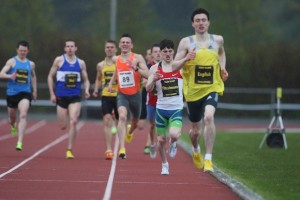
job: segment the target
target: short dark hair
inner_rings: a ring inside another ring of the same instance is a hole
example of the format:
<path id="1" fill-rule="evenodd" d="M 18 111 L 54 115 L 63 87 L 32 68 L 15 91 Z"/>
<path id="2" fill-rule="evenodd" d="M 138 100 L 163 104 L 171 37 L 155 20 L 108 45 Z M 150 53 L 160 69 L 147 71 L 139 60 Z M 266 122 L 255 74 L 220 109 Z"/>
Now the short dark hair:
<path id="1" fill-rule="evenodd" d="M 27 41 L 23 40 L 19 41 L 17 44 L 17 48 L 19 48 L 19 46 L 24 46 L 28 48 L 29 50 L 29 43 Z"/>
<path id="2" fill-rule="evenodd" d="M 115 40 L 114 40 L 109 39 L 105 41 L 105 44 L 110 43 L 114 44 L 117 48 L 117 44 Z"/>
<path id="3" fill-rule="evenodd" d="M 195 10 L 194 10 L 191 16 L 191 20 L 193 23 L 195 15 L 200 14 L 205 14 L 207 16 L 208 22 L 210 19 L 209 12 L 203 8 L 199 8 Z"/>
<path id="4" fill-rule="evenodd" d="M 76 43 L 74 39 L 69 38 L 65 40 L 65 44 L 67 42 L 74 42 L 75 47 L 76 47 Z"/>
<path id="5" fill-rule="evenodd" d="M 133 40 L 131 35 L 127 33 L 125 33 L 121 35 L 120 39 L 124 37 L 126 37 L 130 38 L 132 43 L 133 43 Z"/>
<path id="6" fill-rule="evenodd" d="M 160 49 L 162 50 L 166 48 L 170 49 L 174 49 L 174 44 L 172 40 L 165 39 L 161 41 L 160 44 Z"/>
<path id="7" fill-rule="evenodd" d="M 153 44 L 150 50 L 151 50 L 151 54 L 152 52 L 154 47 L 156 47 L 160 48 L 160 45 L 156 43 L 154 44 Z"/>

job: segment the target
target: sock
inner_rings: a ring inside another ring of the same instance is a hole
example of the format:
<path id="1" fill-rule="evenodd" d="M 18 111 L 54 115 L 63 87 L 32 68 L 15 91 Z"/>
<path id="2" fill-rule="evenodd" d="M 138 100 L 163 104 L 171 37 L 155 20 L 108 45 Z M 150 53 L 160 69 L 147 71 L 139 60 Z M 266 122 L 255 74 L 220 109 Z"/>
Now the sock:
<path id="1" fill-rule="evenodd" d="M 203 159 L 208 160 L 212 160 L 212 154 L 205 154 L 205 158 Z"/>
<path id="2" fill-rule="evenodd" d="M 197 148 L 196 148 L 193 147 L 194 154 L 195 153 L 201 152 L 201 149 L 199 143 Z"/>

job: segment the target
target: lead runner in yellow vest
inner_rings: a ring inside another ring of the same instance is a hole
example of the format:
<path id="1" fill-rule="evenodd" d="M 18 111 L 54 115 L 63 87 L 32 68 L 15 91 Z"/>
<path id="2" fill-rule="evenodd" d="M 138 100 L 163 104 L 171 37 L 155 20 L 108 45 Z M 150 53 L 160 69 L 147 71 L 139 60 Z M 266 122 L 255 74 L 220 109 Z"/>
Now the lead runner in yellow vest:
<path id="1" fill-rule="evenodd" d="M 209 34 L 208 31 L 210 23 L 210 19 L 208 11 L 202 8 L 198 8 L 193 12 L 191 17 L 192 25 L 195 30 L 195 35 L 189 36 L 184 38 L 180 41 L 173 65 L 173 71 L 179 70 L 181 67 L 183 70 L 183 75 L 184 84 L 183 86 L 184 96 L 187 103 L 189 120 L 191 121 L 192 127 L 189 134 L 193 147 L 192 156 L 194 164 L 198 169 L 204 168 L 204 172 L 213 172 L 212 155 L 213 147 L 215 139 L 216 130 L 214 122 L 214 115 L 217 107 L 218 99 L 218 95 L 223 95 L 224 87 L 223 81 L 227 80 L 228 74 L 225 67 L 226 63 L 226 58 L 225 54 L 223 37 L 219 35 Z M 202 157 L 199 142 L 201 123 L 200 124 L 202 117 L 205 148 L 206 152 L 205 153 L 204 162 Z"/>
<path id="2" fill-rule="evenodd" d="M 113 159 L 114 155 L 112 149 L 112 134 L 116 134 L 116 123 L 115 119 L 119 117 L 117 109 L 117 99 L 116 101 L 118 89 L 117 82 L 114 82 L 112 86 L 113 88 L 113 92 L 108 92 L 108 86 L 111 79 L 116 68 L 115 64 L 113 63 L 112 59 L 115 55 L 117 51 L 117 45 L 115 41 L 111 40 L 107 40 L 105 43 L 105 52 L 106 56 L 105 59 L 97 64 L 97 73 L 94 88 L 93 96 L 97 98 L 99 87 L 103 88 L 102 89 L 102 112 L 104 124 L 104 132 L 106 148 L 105 155 L 105 160 L 109 160 Z"/>

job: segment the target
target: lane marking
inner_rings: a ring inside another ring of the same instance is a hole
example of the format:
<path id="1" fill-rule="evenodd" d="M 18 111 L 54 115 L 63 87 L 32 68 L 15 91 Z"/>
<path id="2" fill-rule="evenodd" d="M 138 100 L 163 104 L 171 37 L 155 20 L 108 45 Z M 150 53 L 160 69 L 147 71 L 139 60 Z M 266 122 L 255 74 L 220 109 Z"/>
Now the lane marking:
<path id="1" fill-rule="evenodd" d="M 62 136 L 58 138 L 52 142 L 42 148 L 35 153 L 31 156 L 26 159 L 17 165 L 5 172 L 1 174 L 0 175 L 0 179 L 4 177 L 6 175 L 14 171 L 24 165 L 28 162 L 32 160 L 39 155 L 49 149 L 66 139 L 68 136 L 68 134 L 67 133 Z M 84 122 L 79 122 L 78 127 L 77 125 L 78 131 L 84 124 Z"/>
<path id="2" fill-rule="evenodd" d="M 47 123 L 46 120 L 42 120 L 38 122 L 33 125 L 26 130 L 25 133 L 26 135 L 32 133 L 36 130 L 43 126 Z M 11 135 L 11 134 L 8 134 L 4 135 L 0 137 L 0 141 L 1 141 L 11 138 L 16 137 Z"/>
<path id="3" fill-rule="evenodd" d="M 111 196 L 112 189 L 113 183 L 115 173 L 116 165 L 118 156 L 117 154 L 118 152 L 119 140 L 117 135 L 115 138 L 114 154 L 114 158 L 113 158 L 110 172 L 106 187 L 105 192 L 103 198 L 103 200 L 109 200 Z"/>

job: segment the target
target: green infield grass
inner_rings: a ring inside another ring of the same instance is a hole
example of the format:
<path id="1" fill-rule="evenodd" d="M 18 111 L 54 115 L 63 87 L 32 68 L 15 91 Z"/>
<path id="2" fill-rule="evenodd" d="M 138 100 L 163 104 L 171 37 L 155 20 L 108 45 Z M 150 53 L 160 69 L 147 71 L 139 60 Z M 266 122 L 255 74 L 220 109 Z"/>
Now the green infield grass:
<path id="1" fill-rule="evenodd" d="M 262 149 L 258 148 L 260 143 L 263 139 L 264 133 L 234 132 L 218 132 L 217 135 L 213 155 L 213 162 L 218 168 L 234 179 L 242 183 L 262 197 L 267 200 L 293 200 L 300 199 L 300 133 L 287 133 L 286 136 L 288 145 L 288 149 L 280 148 L 269 148 L 265 143 Z M 188 134 L 182 134 L 182 140 L 189 142 Z M 202 151 L 204 151 L 203 137 L 200 141 Z"/>

